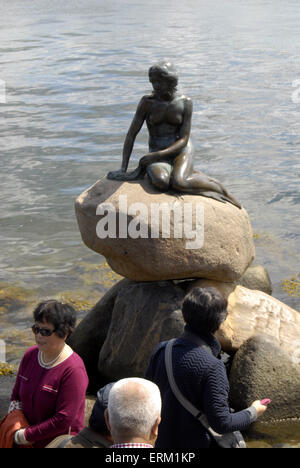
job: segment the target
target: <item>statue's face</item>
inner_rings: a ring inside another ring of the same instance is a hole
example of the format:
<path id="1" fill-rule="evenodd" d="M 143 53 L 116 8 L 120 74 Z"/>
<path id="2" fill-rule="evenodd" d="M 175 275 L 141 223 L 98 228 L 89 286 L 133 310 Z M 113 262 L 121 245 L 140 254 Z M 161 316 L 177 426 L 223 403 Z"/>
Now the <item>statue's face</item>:
<path id="1" fill-rule="evenodd" d="M 169 80 L 161 73 L 157 71 L 153 73 L 149 76 L 149 80 L 151 83 L 154 91 L 157 96 L 162 98 L 167 97 L 165 98 L 169 97 L 173 90 L 173 88 L 170 83 L 170 80 Z"/>

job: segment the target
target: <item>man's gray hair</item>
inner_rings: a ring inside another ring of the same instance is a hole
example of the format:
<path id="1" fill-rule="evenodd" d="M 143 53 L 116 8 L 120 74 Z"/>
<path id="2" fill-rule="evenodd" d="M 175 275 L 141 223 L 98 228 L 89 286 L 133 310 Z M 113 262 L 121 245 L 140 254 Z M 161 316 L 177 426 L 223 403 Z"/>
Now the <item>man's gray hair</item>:
<path id="1" fill-rule="evenodd" d="M 149 435 L 153 426 L 161 412 L 161 397 L 159 388 L 151 381 L 139 378 L 128 378 L 122 379 L 115 383 L 109 393 L 108 412 L 112 435 L 135 436 L 135 437 Z"/>

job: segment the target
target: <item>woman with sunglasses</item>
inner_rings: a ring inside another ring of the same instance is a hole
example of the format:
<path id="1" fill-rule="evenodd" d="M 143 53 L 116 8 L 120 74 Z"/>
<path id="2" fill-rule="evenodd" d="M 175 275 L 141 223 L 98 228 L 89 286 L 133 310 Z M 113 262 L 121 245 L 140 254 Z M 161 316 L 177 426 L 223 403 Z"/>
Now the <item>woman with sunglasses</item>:
<path id="1" fill-rule="evenodd" d="M 85 396 L 88 383 L 88 379 L 83 361 L 65 342 L 75 328 L 76 318 L 75 310 L 68 304 L 63 304 L 54 300 L 49 300 L 39 304 L 33 313 L 35 322 L 32 328 L 37 345 L 29 348 L 22 359 L 17 376 L 16 382 L 12 393 L 9 411 L 16 409 L 21 409 L 29 423 L 29 428 L 21 429 L 15 433 L 15 444 L 20 445 L 32 445 L 36 448 L 43 448 L 57 436 L 69 433 L 75 435 L 84 427 Z"/>

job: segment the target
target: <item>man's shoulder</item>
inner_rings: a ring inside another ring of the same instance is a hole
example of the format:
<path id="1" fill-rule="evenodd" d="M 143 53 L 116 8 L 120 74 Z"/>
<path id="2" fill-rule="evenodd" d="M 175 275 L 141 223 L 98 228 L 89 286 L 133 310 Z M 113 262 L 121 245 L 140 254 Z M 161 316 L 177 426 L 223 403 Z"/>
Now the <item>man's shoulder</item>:
<path id="1" fill-rule="evenodd" d="M 86 426 L 81 432 L 74 436 L 70 435 L 63 435 L 59 436 L 52 441 L 46 448 L 107 448 L 112 444 L 107 439 L 91 430 Z"/>

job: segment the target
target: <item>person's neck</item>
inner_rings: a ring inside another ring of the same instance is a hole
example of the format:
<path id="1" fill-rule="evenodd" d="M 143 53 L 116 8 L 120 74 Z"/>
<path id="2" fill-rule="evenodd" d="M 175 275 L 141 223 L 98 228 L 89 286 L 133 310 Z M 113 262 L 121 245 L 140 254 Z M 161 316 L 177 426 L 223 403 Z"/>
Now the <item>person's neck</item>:
<path id="1" fill-rule="evenodd" d="M 189 325 L 186 325 L 184 331 L 182 335 L 182 337 L 196 343 L 198 338 L 202 339 L 211 349 L 216 358 L 217 357 L 221 351 L 221 346 L 217 338 L 212 334 L 208 332 L 200 331 L 197 333 L 192 330 Z"/>
<path id="2" fill-rule="evenodd" d="M 135 437 L 127 438 L 117 437 L 114 442 L 114 445 L 121 444 L 129 443 L 134 444 L 145 444 L 152 445 L 153 447 L 153 442 L 148 440 L 148 439 L 141 437 Z"/>
<path id="3" fill-rule="evenodd" d="M 43 353 L 43 360 L 46 362 L 50 362 L 58 356 L 63 351 L 65 347 L 65 342 L 62 346 L 57 349 L 47 353 L 46 351 L 44 352 Z"/>
<path id="4" fill-rule="evenodd" d="M 171 102 L 176 96 L 176 91 L 171 91 L 173 92 L 169 92 L 162 94 L 155 93 L 156 98 L 160 101 L 167 102 Z"/>

